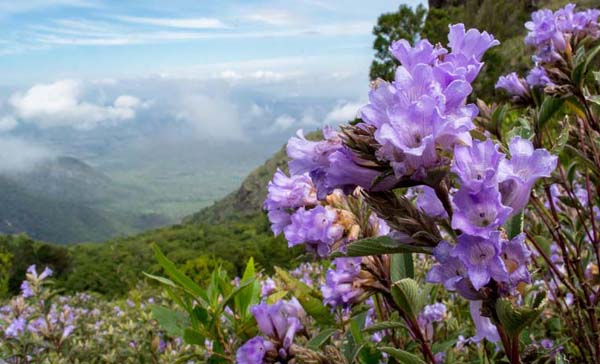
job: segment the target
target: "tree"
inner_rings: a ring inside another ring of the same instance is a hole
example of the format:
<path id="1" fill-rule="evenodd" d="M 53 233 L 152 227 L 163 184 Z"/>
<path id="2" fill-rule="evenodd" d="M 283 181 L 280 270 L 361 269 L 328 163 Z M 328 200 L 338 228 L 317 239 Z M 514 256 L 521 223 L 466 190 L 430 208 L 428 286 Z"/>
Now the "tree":
<path id="1" fill-rule="evenodd" d="M 382 14 L 378 19 L 377 24 L 372 31 L 376 38 L 373 45 L 376 52 L 370 70 L 370 79 L 373 80 L 380 78 L 387 80 L 393 80 L 396 67 L 398 63 L 393 57 L 389 49 L 391 42 L 402 39 L 406 39 L 413 43 L 418 40 L 422 31 L 427 10 L 421 5 L 417 6 L 414 10 L 406 5 L 401 5 L 397 12 Z"/>

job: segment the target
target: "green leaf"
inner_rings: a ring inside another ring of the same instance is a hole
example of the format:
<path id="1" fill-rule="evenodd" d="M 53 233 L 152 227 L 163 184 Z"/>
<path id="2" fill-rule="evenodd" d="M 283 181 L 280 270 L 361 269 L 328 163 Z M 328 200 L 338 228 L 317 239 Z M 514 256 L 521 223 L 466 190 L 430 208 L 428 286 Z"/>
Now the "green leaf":
<path id="1" fill-rule="evenodd" d="M 425 364 L 425 362 L 417 356 L 409 352 L 399 349 L 391 347 L 381 347 L 380 350 L 394 357 L 401 364 Z"/>
<path id="2" fill-rule="evenodd" d="M 331 313 L 328 307 L 323 304 L 322 301 L 311 296 L 306 295 L 300 297 L 296 296 L 296 297 L 308 315 L 314 318 L 320 325 L 325 326 L 331 326 L 335 324 L 335 319 Z"/>
<path id="3" fill-rule="evenodd" d="M 401 322 L 395 321 L 386 321 L 382 322 L 379 322 L 371 325 L 363 330 L 363 331 L 368 333 L 372 333 L 380 331 L 394 329 L 403 328 L 404 326 L 405 325 Z"/>
<path id="4" fill-rule="evenodd" d="M 189 326 L 189 320 L 187 316 L 181 312 L 172 310 L 165 307 L 159 306 L 152 306 L 152 312 L 153 316 L 158 322 L 161 327 L 171 335 L 178 337 L 182 337 L 184 334 L 185 328 Z"/>
<path id="5" fill-rule="evenodd" d="M 412 253 L 400 253 L 396 254 L 392 254 L 390 257 L 390 273 L 392 281 L 397 281 L 403 278 L 414 278 L 414 265 Z"/>
<path id="6" fill-rule="evenodd" d="M 170 280 L 167 278 L 159 276 L 157 276 L 143 272 L 144 275 L 149 278 L 157 281 L 163 284 L 173 287 L 177 287 L 177 285 L 171 280 Z"/>
<path id="7" fill-rule="evenodd" d="M 205 341 L 205 337 L 199 332 L 191 329 L 185 329 L 184 331 L 183 340 L 187 343 L 193 345 L 204 345 Z"/>
<path id="8" fill-rule="evenodd" d="M 424 302 L 424 298 L 419 289 L 417 282 L 409 278 L 405 278 L 393 284 L 391 292 L 393 298 L 398 307 L 413 318 L 416 318 L 423 306 Z"/>
<path id="9" fill-rule="evenodd" d="M 543 130 L 544 128 L 552 118 L 561 108 L 564 102 L 564 99 L 551 97 L 547 96 L 542 103 L 539 110 L 537 119 L 538 125 L 538 130 Z"/>
<path id="10" fill-rule="evenodd" d="M 388 236 L 380 236 L 382 237 L 377 237 L 358 240 L 351 243 L 347 246 L 346 256 L 353 257 L 387 254 L 402 253 L 422 253 L 431 254 L 431 248 L 414 246 L 393 239 Z"/>
<path id="11" fill-rule="evenodd" d="M 332 328 L 327 328 L 322 330 L 314 337 L 307 343 L 307 347 L 312 350 L 316 351 L 320 349 L 320 348 L 333 334 L 337 332 L 337 330 Z"/>
<path id="12" fill-rule="evenodd" d="M 208 304 L 208 297 L 205 291 L 200 287 L 190 278 L 176 268 L 175 264 L 172 262 L 164 255 L 156 244 L 153 244 L 153 247 L 156 258 L 165 271 L 171 278 L 171 279 L 181 287 L 188 291 L 189 293 L 193 294 L 198 301 L 200 303 L 206 307 Z"/>
<path id="13" fill-rule="evenodd" d="M 514 307 L 510 301 L 503 299 L 499 299 L 496 303 L 495 307 L 498 318 L 505 329 L 512 337 L 516 337 L 527 327 L 532 324 L 535 319 L 538 318 L 542 311 L 541 306 L 535 309 L 524 307 Z"/>
<path id="14" fill-rule="evenodd" d="M 284 290 L 283 291 L 279 291 L 272 294 L 267 298 L 267 303 L 269 304 L 273 304 L 284 298 L 289 292 Z"/>
<path id="15" fill-rule="evenodd" d="M 238 313 L 245 319 L 249 316 L 249 307 L 255 304 L 257 304 L 260 299 L 260 282 L 254 282 L 241 290 L 235 297 L 235 306 Z M 254 259 L 251 257 L 248 261 L 244 273 L 242 277 L 242 282 L 248 281 L 255 278 L 255 270 Z"/>
<path id="16" fill-rule="evenodd" d="M 232 300 L 246 288 L 250 286 L 254 283 L 255 283 L 255 277 L 252 277 L 251 279 L 244 281 L 241 282 L 238 287 L 237 287 L 231 292 L 222 300 L 218 306 L 217 312 L 222 312 L 229 303 Z"/>
<path id="17" fill-rule="evenodd" d="M 507 232 L 509 240 L 523 232 L 524 222 L 524 213 L 525 212 L 521 211 L 512 217 L 506 222 L 504 227 Z"/>

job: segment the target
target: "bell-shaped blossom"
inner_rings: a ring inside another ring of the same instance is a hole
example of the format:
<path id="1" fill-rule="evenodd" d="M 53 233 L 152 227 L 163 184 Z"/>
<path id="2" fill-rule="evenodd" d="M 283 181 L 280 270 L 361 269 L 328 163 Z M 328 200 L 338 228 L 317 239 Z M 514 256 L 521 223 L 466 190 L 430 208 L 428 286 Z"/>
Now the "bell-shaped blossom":
<path id="1" fill-rule="evenodd" d="M 281 300 L 271 305 L 264 303 L 252 306 L 250 310 L 255 319 L 260 330 L 265 336 L 269 338 L 279 347 L 288 350 L 292 344 L 295 335 L 302 327 L 301 318 L 305 316 L 304 311 L 297 300 L 294 299 L 289 301 Z"/>
<path id="2" fill-rule="evenodd" d="M 23 298 L 28 298 L 34 296 L 35 294 L 29 281 L 23 281 L 20 287 L 21 289 Z"/>
<path id="3" fill-rule="evenodd" d="M 481 60 L 485 52 L 490 48 L 500 44 L 494 37 L 486 32 L 480 32 L 475 29 L 469 29 L 467 32 L 463 24 L 449 25 L 448 45 L 452 51 L 443 60 L 444 65 L 439 69 L 445 71 L 446 74 L 451 75 L 456 79 L 460 78 L 470 83 L 474 81 L 483 66 Z"/>
<path id="4" fill-rule="evenodd" d="M 261 336 L 256 336 L 249 340 L 237 350 L 236 355 L 236 364 L 263 364 L 264 362 L 265 355 L 268 351 L 272 351 L 276 348 L 270 341 L 266 339 Z"/>
<path id="5" fill-rule="evenodd" d="M 548 86 L 553 85 L 547 74 L 545 69 L 540 66 L 534 66 L 529 72 L 526 78 L 527 83 L 531 87 L 544 87 Z"/>
<path id="6" fill-rule="evenodd" d="M 490 234 L 488 238 L 463 234 L 458 237 L 458 242 L 451 254 L 453 256 L 460 259 L 466 268 L 468 276 L 474 288 L 478 290 L 489 282 L 491 278 L 499 282 L 504 282 L 508 281 L 508 273 L 505 265 L 501 257 L 501 247 L 499 239 L 500 232 L 496 231 Z"/>
<path id="7" fill-rule="evenodd" d="M 297 208 L 304 206 L 317 205 L 316 190 L 308 174 L 294 175 L 288 177 L 285 173 L 278 169 L 269 183 L 267 187 L 267 197 L 263 205 L 267 210 Z"/>
<path id="8" fill-rule="evenodd" d="M 501 248 L 501 256 L 504 262 L 507 271 L 509 275 L 509 281 L 511 288 L 515 288 L 521 283 L 529 284 L 531 281 L 528 266 L 530 259 L 531 253 L 525 244 L 525 234 L 521 233 L 509 241 L 503 241 Z"/>
<path id="9" fill-rule="evenodd" d="M 574 37 L 580 38 L 589 37 L 594 39 L 600 37 L 600 29 L 598 25 L 598 19 L 600 12 L 596 9 L 592 9 L 584 11 L 576 12 L 574 4 L 569 4 L 553 13 L 550 9 L 542 9 L 532 13 L 531 21 L 528 21 L 525 25 L 529 33 L 525 36 L 525 43 L 536 47 L 537 51 L 536 55 L 542 62 L 551 62 L 561 58 L 561 54 L 567 47 L 567 42 Z"/>
<path id="10" fill-rule="evenodd" d="M 301 244 L 305 244 L 310 251 L 316 252 L 318 256 L 325 257 L 330 253 L 330 248 L 332 244 L 342 238 L 344 227 L 337 223 L 338 215 L 335 209 L 328 206 L 319 205 L 311 209 L 299 208 L 291 217 L 291 224 L 284 229 L 284 234 L 290 247 Z"/>
<path id="11" fill-rule="evenodd" d="M 511 140 L 509 147 L 511 158 L 510 160 L 501 160 L 499 170 L 500 191 L 502 195 L 502 204 L 512 207 L 512 213 L 515 214 L 525 207 L 528 203 L 531 190 L 538 178 L 545 177 L 549 177 L 557 164 L 557 157 L 552 155 L 546 149 L 534 149 L 533 144 L 528 140 L 517 136 Z"/>
<path id="12" fill-rule="evenodd" d="M 472 146 L 457 145 L 454 150 L 454 159 L 452 167 L 452 171 L 458 175 L 461 181 L 461 189 L 467 190 L 473 193 L 475 193 L 485 187 L 494 187 L 497 183 L 497 173 L 500 161 L 504 159 L 504 154 L 498 151 L 498 146 L 488 138 L 486 141 L 474 141 Z"/>
<path id="13" fill-rule="evenodd" d="M 461 260 L 450 255 L 454 247 L 445 241 L 441 241 L 434 250 L 434 256 L 438 263 L 433 265 L 426 277 L 427 282 L 432 283 L 439 283 L 444 285 L 447 290 L 454 291 L 457 289 L 457 283 L 461 281 L 467 277 L 466 267 Z"/>
<path id="14" fill-rule="evenodd" d="M 286 148 L 288 157 L 291 159 L 288 164 L 289 168 L 291 174 L 296 175 L 307 173 L 311 175 L 329 167 L 329 155 L 334 152 L 342 148 L 342 142 L 337 133 L 328 126 L 323 129 L 324 140 L 320 141 L 313 141 L 307 140 L 301 129 L 297 133 L 297 137 L 290 138 Z"/>
<path id="15" fill-rule="evenodd" d="M 42 281 L 53 274 L 53 272 L 49 267 L 45 267 L 41 274 L 38 275 L 36 268 L 36 264 L 29 266 L 27 270 L 27 278 L 32 280 L 35 281 Z"/>
<path id="16" fill-rule="evenodd" d="M 329 194 L 338 188 L 349 194 L 358 186 L 362 187 L 366 190 L 383 190 L 392 187 L 395 179 L 385 179 L 376 185 L 372 184 L 380 174 L 379 171 L 361 166 L 357 163 L 356 158 L 350 150 L 344 148 L 332 153 L 329 157 L 330 164 L 325 176 L 323 189 L 326 194 Z"/>
<path id="17" fill-rule="evenodd" d="M 410 70 L 419 64 L 424 64 L 433 65 L 438 58 L 448 52 L 446 49 L 440 46 L 433 46 L 427 39 L 423 39 L 416 42 L 414 47 L 406 40 L 403 39 L 398 41 L 393 42 L 390 48 L 392 55 L 405 67 Z"/>
<path id="18" fill-rule="evenodd" d="M 378 80 L 373 86 L 369 94 L 369 104 L 362 107 L 359 111 L 360 118 L 367 124 L 379 127 L 383 124 L 390 122 L 390 115 L 396 103 L 397 89 L 391 84 L 385 81 Z"/>
<path id="19" fill-rule="evenodd" d="M 355 283 L 358 279 L 361 268 L 361 258 L 336 258 L 334 261 L 335 269 L 330 268 L 327 272 L 325 284 L 321 287 L 324 303 L 333 307 L 342 306 L 347 306 L 358 302 L 364 292 L 360 287 L 357 287 Z"/>
<path id="20" fill-rule="evenodd" d="M 11 337 L 16 338 L 23 334 L 25 332 L 27 323 L 25 318 L 21 317 L 16 317 L 8 326 L 5 330 L 4 332 L 5 336 L 10 338 Z"/>
<path id="21" fill-rule="evenodd" d="M 427 340 L 432 340 L 434 334 L 433 323 L 442 321 L 446 313 L 446 306 L 442 303 L 438 302 L 430 305 L 426 305 L 417 317 L 417 321 Z"/>
<path id="22" fill-rule="evenodd" d="M 527 82 L 518 77 L 518 75 L 514 72 L 512 72 L 499 78 L 495 86 L 496 89 L 504 89 L 509 95 L 516 96 L 525 96 L 528 92 L 528 87 Z"/>
<path id="23" fill-rule="evenodd" d="M 466 188 L 462 188 L 454 195 L 453 200 L 455 211 L 452 217 L 452 228 L 460 230 L 464 233 L 481 237 L 486 238 L 494 231 L 503 225 L 511 213 L 512 209 L 502 204 L 500 194 L 496 187 L 485 187 L 476 193 L 472 193 Z"/>
<path id="24" fill-rule="evenodd" d="M 476 330 L 476 335 L 469 340 L 478 343 L 485 339 L 491 342 L 496 342 L 500 341 L 500 337 L 496 327 L 492 322 L 490 318 L 482 316 L 481 311 L 482 305 L 482 301 L 470 301 L 470 311 Z"/>
<path id="25" fill-rule="evenodd" d="M 278 169 L 269 183 L 267 189 L 267 197 L 264 203 L 264 207 L 268 212 L 268 216 L 271 223 L 273 232 L 277 235 L 281 233 L 285 227 L 291 223 L 290 211 L 303 206 L 313 206 L 317 204 L 316 193 L 316 189 L 307 173 L 299 175 L 293 175 L 289 177 L 284 173 Z"/>
<path id="26" fill-rule="evenodd" d="M 269 277 L 262 282 L 261 283 L 261 297 L 265 298 L 266 297 L 270 295 L 274 292 L 276 291 L 277 287 L 276 282 L 271 278 Z"/>
<path id="27" fill-rule="evenodd" d="M 466 32 L 464 24 L 449 25 L 448 45 L 451 50 L 451 54 L 459 54 L 463 55 L 467 58 L 472 58 L 476 60 L 481 60 L 485 52 L 490 48 L 500 44 L 492 35 L 486 32 L 481 32 L 476 29 L 470 29 Z"/>
<path id="28" fill-rule="evenodd" d="M 420 191 L 417 196 L 416 202 L 416 206 L 420 209 L 426 214 L 432 217 L 444 218 L 448 216 L 446 211 L 442 203 L 437 196 L 433 188 L 426 186 L 422 186 Z"/>

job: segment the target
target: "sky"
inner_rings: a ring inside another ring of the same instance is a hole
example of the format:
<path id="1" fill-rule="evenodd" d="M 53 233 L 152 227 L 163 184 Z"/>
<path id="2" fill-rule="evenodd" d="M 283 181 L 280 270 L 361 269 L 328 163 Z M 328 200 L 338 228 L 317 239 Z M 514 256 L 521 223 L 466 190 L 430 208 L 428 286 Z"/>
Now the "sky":
<path id="1" fill-rule="evenodd" d="M 326 124 L 334 124 L 353 117 L 361 105 L 365 103 L 368 90 L 368 68 L 373 56 L 371 31 L 380 13 L 394 11 L 402 3 L 415 6 L 419 0 L 287 0 L 283 1 L 235 0 L 106 1 L 94 0 L 0 0 L 0 144 L 12 146 L 9 150 L 12 155 L 21 149 L 26 156 L 43 154 L 44 148 L 62 153 L 85 150 L 85 143 L 97 145 L 97 140 L 133 139 L 184 136 L 243 142 L 262 141 L 281 142 L 299 128 L 313 129 Z"/>

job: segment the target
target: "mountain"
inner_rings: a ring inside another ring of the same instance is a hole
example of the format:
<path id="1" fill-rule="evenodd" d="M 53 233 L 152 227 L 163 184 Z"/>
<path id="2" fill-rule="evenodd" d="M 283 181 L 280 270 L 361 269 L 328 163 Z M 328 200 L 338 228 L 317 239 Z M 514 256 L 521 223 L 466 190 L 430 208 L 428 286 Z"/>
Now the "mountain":
<path id="1" fill-rule="evenodd" d="M 212 205 L 184 219 L 184 223 L 221 223 L 258 214 L 262 211 L 262 206 L 267 194 L 267 185 L 278 168 L 287 171 L 287 164 L 288 160 L 284 146 L 264 163 L 249 174 L 243 181 L 241 185 L 238 189 Z M 318 140 L 322 138 L 322 133 L 318 130 L 305 135 L 308 140 Z"/>
<path id="2" fill-rule="evenodd" d="M 126 196 L 130 197 L 144 192 L 115 184 L 111 179 L 80 160 L 70 157 L 59 157 L 46 160 L 19 172 L 6 172 L 0 175 L 0 233 L 10 234 L 25 233 L 36 239 L 59 243 L 71 243 L 87 241 L 93 242 L 106 240 L 117 236 L 132 234 L 148 229 L 168 224 L 170 221 L 157 214 L 140 214 L 110 209 L 112 203 Z"/>

